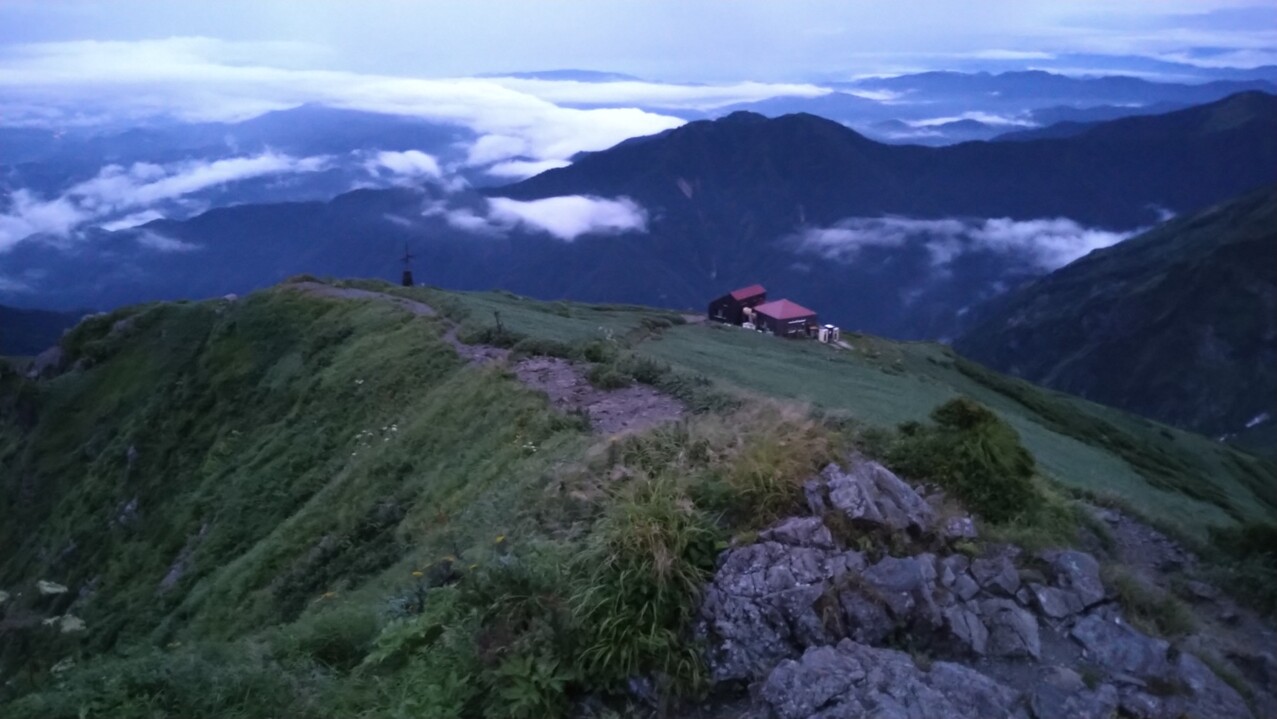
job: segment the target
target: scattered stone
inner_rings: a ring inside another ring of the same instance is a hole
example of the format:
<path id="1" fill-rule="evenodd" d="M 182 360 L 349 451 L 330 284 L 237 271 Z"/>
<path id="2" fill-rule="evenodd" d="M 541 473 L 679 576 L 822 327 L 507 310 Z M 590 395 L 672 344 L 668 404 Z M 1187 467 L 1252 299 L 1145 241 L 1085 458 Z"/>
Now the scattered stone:
<path id="1" fill-rule="evenodd" d="M 816 517 L 787 518 L 773 527 L 759 533 L 759 539 L 763 541 L 772 541 L 782 544 L 804 547 L 813 547 L 825 549 L 838 549 L 829 530 L 820 518 Z"/>
<path id="2" fill-rule="evenodd" d="M 1057 588 L 1074 594 L 1084 607 L 1090 607 L 1104 600 L 1106 593 L 1099 575 L 1099 563 L 1090 555 L 1080 551 L 1065 550 L 1045 552 L 1040 556 L 1049 563 L 1054 575 L 1054 584 Z"/>
<path id="3" fill-rule="evenodd" d="M 1185 689 L 1187 694 L 1184 715 L 1202 717 L 1248 717 L 1252 715 L 1244 699 L 1199 659 L 1192 654 L 1184 652 L 1179 654 L 1174 665 L 1175 679 L 1177 684 Z"/>
<path id="4" fill-rule="evenodd" d="M 86 630 L 86 625 L 83 620 L 70 614 L 59 617 L 60 633 L 66 634 L 80 632 Z"/>
<path id="5" fill-rule="evenodd" d="M 47 596 L 65 594 L 68 590 L 67 586 L 44 580 L 38 580 L 36 584 L 37 588 L 41 595 Z"/>
<path id="6" fill-rule="evenodd" d="M 962 540 L 970 540 L 978 537 L 978 533 L 974 522 L 972 518 L 968 516 L 962 516 L 958 517 L 952 517 L 945 521 L 941 529 L 941 534 L 944 539 L 951 542 Z"/>
<path id="7" fill-rule="evenodd" d="M 992 594 L 1013 598 L 1020 587 L 1020 577 L 1013 560 L 1006 552 L 990 558 L 978 558 L 973 561 L 970 570 L 976 581 L 981 587 Z"/>
<path id="8" fill-rule="evenodd" d="M 881 719 L 974 719 L 1014 716 L 1019 698 L 1016 692 L 967 667 L 939 661 L 928 671 L 920 670 L 907 654 L 895 650 L 873 648 L 844 639 L 835 647 L 810 648 L 799 660 L 784 660 L 771 672 L 761 690 L 761 697 L 779 719 L 828 719 L 872 716 Z"/>
<path id="9" fill-rule="evenodd" d="M 66 358 L 64 351 L 60 346 L 53 346 L 43 351 L 33 360 L 27 373 L 27 379 L 46 379 L 57 375 L 65 368 Z"/>
<path id="10" fill-rule="evenodd" d="M 827 466 L 817 478 L 808 481 L 804 487 L 812 514 L 819 516 L 832 508 L 841 512 L 849 519 L 874 527 L 880 527 L 896 531 L 910 531 L 916 534 L 930 531 L 935 521 L 935 511 L 914 489 L 879 463 L 858 458 L 848 471 L 833 464 Z"/>
<path id="11" fill-rule="evenodd" d="M 1143 680 L 1167 680 L 1172 669 L 1166 655 L 1170 645 L 1163 640 L 1151 638 L 1125 625 L 1106 620 L 1096 615 L 1088 615 L 1081 618 L 1071 630 L 1070 635 L 1082 645 L 1090 659 L 1109 671 L 1131 674 Z"/>
<path id="12" fill-rule="evenodd" d="M 975 612 L 963 606 L 956 605 L 945 610 L 944 614 L 945 626 L 962 647 L 976 655 L 983 656 L 987 650 L 989 635 L 988 630 Z"/>
<path id="13" fill-rule="evenodd" d="M 1052 587 L 1046 587 L 1036 582 L 1028 586 L 1033 599 L 1040 613 L 1052 619 L 1062 619 L 1081 612 L 1086 608 L 1078 594 Z"/>
<path id="14" fill-rule="evenodd" d="M 963 572 L 955 581 L 952 588 L 954 594 L 964 601 L 970 600 L 978 594 L 980 590 L 979 585 L 967 574 Z"/>
<path id="15" fill-rule="evenodd" d="M 990 634 L 988 646 L 989 653 L 995 656 L 1010 657 L 1031 657 L 1036 660 L 1041 658 L 1041 646 L 1038 623 L 1034 617 L 1011 600 L 1003 599 L 985 599 L 979 605 Z"/>
<path id="16" fill-rule="evenodd" d="M 1120 703 L 1119 691 L 1110 684 L 1102 684 L 1094 690 L 1088 689 L 1079 674 L 1065 667 L 1056 666 L 1048 669 L 1035 687 L 1030 699 L 1030 707 L 1036 719 L 1108 719 L 1113 716 Z"/>

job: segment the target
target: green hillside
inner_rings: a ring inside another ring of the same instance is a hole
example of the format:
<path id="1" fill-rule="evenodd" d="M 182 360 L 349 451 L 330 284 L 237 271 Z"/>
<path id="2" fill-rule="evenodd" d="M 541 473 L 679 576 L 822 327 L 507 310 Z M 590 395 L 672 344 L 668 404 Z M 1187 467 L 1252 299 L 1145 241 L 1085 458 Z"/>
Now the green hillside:
<path id="1" fill-rule="evenodd" d="M 1212 436 L 1227 436 L 1270 457 L 1277 449 L 1272 440 L 1277 412 L 1277 187 L 1271 186 L 1192 216 L 1176 219 L 1113 247 L 1097 251 L 1002 298 L 981 313 L 980 321 L 954 344 L 961 352 L 1026 379 Z"/>
<path id="2" fill-rule="evenodd" d="M 552 716 L 587 692 L 623 697 L 627 677 L 651 673 L 668 678 L 662 695 L 694 693 L 699 685 L 696 650 L 683 636 L 697 588 L 725 543 L 798 506 L 801 479 L 850 448 L 884 456 L 904 445 L 895 425 L 925 421 L 936 406 L 963 394 L 995 410 L 1036 458 L 1038 503 L 1004 524 L 988 523 L 988 536 L 1066 543 L 1078 529 L 1069 498 L 1085 496 L 1118 503 L 1206 548 L 1211 529 L 1269 520 L 1277 509 L 1274 465 L 1200 437 L 998 375 L 935 345 L 852 336 L 848 350 L 693 323 L 658 309 L 537 302 L 502 293 L 462 294 L 349 281 L 338 284 L 427 303 L 436 316 L 381 298 L 320 297 L 286 285 L 238 300 L 141 306 L 86 320 L 62 341 L 76 370 L 37 384 L 6 367 L 0 375 L 0 716 Z M 556 411 L 505 363 L 469 364 L 449 345 L 452 331 L 463 340 L 574 358 L 604 387 L 640 380 L 686 403 L 684 420 L 640 435 L 600 436 L 579 413 Z"/>

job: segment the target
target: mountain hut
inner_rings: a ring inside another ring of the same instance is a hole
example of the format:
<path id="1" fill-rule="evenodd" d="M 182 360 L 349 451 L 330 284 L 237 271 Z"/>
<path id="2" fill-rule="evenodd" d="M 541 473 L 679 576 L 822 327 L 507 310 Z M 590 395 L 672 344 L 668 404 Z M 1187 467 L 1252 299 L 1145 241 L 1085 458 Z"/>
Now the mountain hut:
<path id="1" fill-rule="evenodd" d="M 813 311 L 787 299 L 780 299 L 753 307 L 756 314 L 755 322 L 760 330 L 767 331 L 777 336 L 794 337 L 806 337 L 811 335 L 819 325 L 816 313 Z"/>
<path id="2" fill-rule="evenodd" d="M 741 325 L 745 318 L 745 309 L 755 307 L 766 302 L 766 290 L 762 285 L 754 284 L 731 292 L 710 302 L 708 308 L 708 318 L 713 321 L 736 325 Z"/>

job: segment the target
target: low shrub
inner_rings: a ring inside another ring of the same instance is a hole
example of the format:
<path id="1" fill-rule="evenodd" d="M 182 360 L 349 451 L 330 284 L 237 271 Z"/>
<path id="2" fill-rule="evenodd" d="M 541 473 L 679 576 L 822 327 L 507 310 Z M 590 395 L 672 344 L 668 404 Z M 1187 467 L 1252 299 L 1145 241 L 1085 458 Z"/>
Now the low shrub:
<path id="1" fill-rule="evenodd" d="M 1149 586 L 1119 566 L 1107 565 L 1102 572 L 1106 585 L 1114 590 L 1129 622 L 1147 633 L 1165 637 L 1176 637 L 1195 631 L 1196 625 L 1191 613 L 1179 599 L 1155 587 Z"/>
<path id="2" fill-rule="evenodd" d="M 1227 558 L 1213 572 L 1218 583 L 1230 587 L 1237 596 L 1248 604 L 1268 615 L 1277 615 L 1277 525 L 1252 522 L 1226 529 L 1211 529 L 1211 536 L 1215 551 Z"/>
<path id="3" fill-rule="evenodd" d="M 571 344 L 555 340 L 541 338 L 525 337 L 514 344 L 511 348 L 512 352 L 517 355 L 533 355 L 559 357 L 571 359 L 578 356 L 578 351 Z"/>
<path id="4" fill-rule="evenodd" d="M 899 439 L 887 452 L 889 463 L 899 471 L 915 479 L 935 482 L 950 491 L 974 511 L 992 522 L 1007 522 L 1022 514 L 1032 511 L 1041 498 L 1031 481 L 1036 467 L 1032 456 L 1022 445 L 1014 429 L 989 409 L 967 397 L 958 397 L 939 406 L 931 413 L 934 426 L 911 425 L 902 429 Z"/>
<path id="5" fill-rule="evenodd" d="M 577 575 L 571 606 L 584 634 L 579 661 L 587 686 L 618 689 L 632 676 L 655 676 L 669 692 L 687 692 L 700 686 L 705 676 L 700 648 L 690 641 L 689 632 L 703 584 L 711 574 L 719 546 L 717 528 L 672 479 L 646 479 L 627 486 L 600 519 L 576 563 Z"/>
<path id="6" fill-rule="evenodd" d="M 607 390 L 617 389 L 631 385 L 631 378 L 612 365 L 595 365 L 589 372 L 587 377 L 591 384 L 600 389 Z"/>
<path id="7" fill-rule="evenodd" d="M 309 615 L 283 630 L 273 644 L 275 654 L 282 662 L 309 660 L 331 669 L 345 671 L 361 663 L 372 647 L 380 628 L 378 617 L 370 608 L 345 605 Z"/>

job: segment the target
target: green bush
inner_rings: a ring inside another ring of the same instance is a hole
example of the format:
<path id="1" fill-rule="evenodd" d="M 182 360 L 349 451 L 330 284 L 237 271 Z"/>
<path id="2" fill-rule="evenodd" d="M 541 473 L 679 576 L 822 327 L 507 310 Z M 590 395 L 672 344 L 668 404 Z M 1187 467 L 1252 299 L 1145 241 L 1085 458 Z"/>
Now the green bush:
<path id="1" fill-rule="evenodd" d="M 672 692 L 686 692 L 700 686 L 705 676 L 700 649 L 690 641 L 689 632 L 702 586 L 711 573 L 718 548 L 716 528 L 672 480 L 640 480 L 616 499 L 594 529 L 585 550 L 578 559 L 572 606 L 584 634 L 579 660 L 588 686 L 618 689 L 628 677 L 654 675 Z"/>
<path id="2" fill-rule="evenodd" d="M 274 644 L 276 654 L 282 661 L 310 660 L 329 668 L 343 671 L 351 669 L 364 660 L 379 632 L 379 620 L 371 608 L 346 605 L 307 616 L 283 630 Z"/>
<path id="3" fill-rule="evenodd" d="M 1151 634 L 1167 637 L 1180 636 L 1195 631 L 1196 623 L 1191 613 L 1181 601 L 1157 588 L 1148 585 L 1121 568 L 1110 565 L 1104 568 L 1103 575 L 1106 584 L 1116 592 L 1119 602 L 1125 610 L 1127 620 L 1139 628 Z"/>
<path id="4" fill-rule="evenodd" d="M 931 427 L 910 426 L 888 452 L 889 462 L 900 471 L 916 479 L 932 481 L 946 488 L 973 510 L 992 522 L 1007 522 L 1020 515 L 1032 511 L 1041 498 L 1031 482 L 1035 468 L 1033 457 L 1022 445 L 1015 430 L 986 407 L 968 398 L 958 397 L 939 406 L 930 415 L 935 424 Z"/>
<path id="5" fill-rule="evenodd" d="M 102 657 L 69 673 L 66 679 L 2 707 L 4 716 L 14 719 L 77 719 L 83 717 L 110 717 L 124 719 L 171 719 L 242 718 L 269 716 L 301 716 L 310 714 L 297 692 L 294 680 L 276 664 L 247 651 L 241 646 L 207 644 L 188 650 L 165 652 L 153 649 L 122 657 Z"/>
<path id="6" fill-rule="evenodd" d="M 520 355 L 534 355 L 558 357 L 572 359 L 578 355 L 578 351 L 571 344 L 551 339 L 527 337 L 516 342 L 511 348 L 513 353 Z"/>
<path id="7" fill-rule="evenodd" d="M 1222 553 L 1226 558 L 1214 572 L 1219 583 L 1231 587 L 1238 597 L 1257 609 L 1269 615 L 1277 615 L 1277 525 L 1253 522 L 1226 529 L 1212 528 L 1211 535 L 1217 552 Z"/>
<path id="8" fill-rule="evenodd" d="M 609 390 L 625 387 L 631 384 L 631 378 L 612 365 L 595 365 L 589 372 L 587 377 L 591 384 L 600 389 Z"/>

